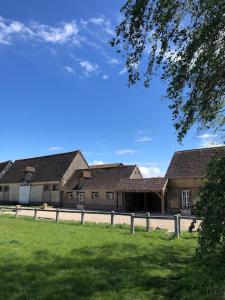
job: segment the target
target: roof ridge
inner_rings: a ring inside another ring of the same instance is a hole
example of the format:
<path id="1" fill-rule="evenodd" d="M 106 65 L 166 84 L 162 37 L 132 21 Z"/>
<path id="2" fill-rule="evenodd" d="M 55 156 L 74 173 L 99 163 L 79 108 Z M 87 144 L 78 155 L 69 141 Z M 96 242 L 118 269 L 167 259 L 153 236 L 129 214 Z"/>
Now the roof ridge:
<path id="1" fill-rule="evenodd" d="M 81 152 L 79 151 L 81 150 L 77 150 L 73 151 L 67 152 L 55 154 L 46 155 L 42 156 L 32 157 L 20 159 L 16 159 L 15 161 L 23 161 L 33 159 L 37 159 L 49 157 L 58 156 L 62 156 L 66 154 L 73 154 Z"/>
<path id="2" fill-rule="evenodd" d="M 6 160 L 8 161 L 4 161 L 0 162 L 0 164 L 8 163 L 12 161 L 10 160 Z"/>
<path id="3" fill-rule="evenodd" d="M 197 148 L 193 149 L 181 150 L 176 151 L 173 153 L 188 152 L 199 151 L 206 150 L 217 149 L 221 148 L 225 148 L 225 143 L 224 145 L 211 147 Z"/>

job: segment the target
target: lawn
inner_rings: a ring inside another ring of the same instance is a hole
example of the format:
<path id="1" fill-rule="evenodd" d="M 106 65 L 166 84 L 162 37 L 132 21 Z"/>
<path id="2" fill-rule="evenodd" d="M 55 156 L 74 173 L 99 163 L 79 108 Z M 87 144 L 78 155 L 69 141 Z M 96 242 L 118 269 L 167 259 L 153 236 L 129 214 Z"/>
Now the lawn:
<path id="1" fill-rule="evenodd" d="M 67 222 L 35 221 L 31 219 L 19 217 L 0 216 L 0 299 L 113 299 L 149 299 L 223 299 L 221 285 L 222 281 L 221 276 L 213 275 L 209 269 L 198 263 L 194 258 L 196 242 L 196 237 L 189 237 L 187 233 L 179 240 L 174 239 L 172 235 L 160 230 L 149 233 L 144 232 L 140 229 L 132 236 L 127 226 L 121 226 L 112 228 L 108 225 L 99 225 L 89 224 L 83 225 Z"/>

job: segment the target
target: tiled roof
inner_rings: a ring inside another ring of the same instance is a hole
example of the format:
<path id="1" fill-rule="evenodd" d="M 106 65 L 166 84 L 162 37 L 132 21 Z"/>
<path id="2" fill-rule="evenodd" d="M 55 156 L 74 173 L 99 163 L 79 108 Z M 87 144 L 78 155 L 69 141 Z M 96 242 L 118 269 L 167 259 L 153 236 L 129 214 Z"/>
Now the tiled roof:
<path id="1" fill-rule="evenodd" d="M 102 168 L 100 169 L 106 168 L 110 168 L 114 167 L 123 166 L 123 164 L 121 163 L 114 163 L 110 164 L 104 164 L 94 165 L 90 165 L 89 168 L 91 169 Z"/>
<path id="2" fill-rule="evenodd" d="M 132 165 L 126 166 L 127 165 L 123 165 L 121 166 L 115 167 L 84 169 L 86 170 L 77 170 L 63 188 L 65 190 L 71 190 L 75 189 L 84 190 L 88 190 L 95 191 L 108 189 L 108 190 L 112 189 L 116 189 L 115 188 L 121 178 L 130 178 L 133 172 L 136 167 L 136 165 Z M 82 176 L 82 171 L 87 171 L 91 173 L 91 178 L 89 179 L 83 179 L 83 181 L 79 181 Z"/>
<path id="3" fill-rule="evenodd" d="M 131 192 L 141 192 L 158 191 L 158 192 L 163 190 L 166 186 L 168 180 L 166 179 L 168 178 L 145 178 L 141 179 L 121 179 L 116 187 L 116 190 L 120 191 Z"/>
<path id="4" fill-rule="evenodd" d="M 32 182 L 52 181 L 56 181 L 61 179 L 79 151 L 75 151 L 71 152 L 53 155 L 24 159 L 20 160 L 16 160 L 12 165 L 6 174 L 0 179 L 0 183 L 19 183 L 23 181 L 24 174 L 23 170 L 27 167 L 33 167 L 35 170 L 32 177 Z"/>
<path id="5" fill-rule="evenodd" d="M 217 155 L 221 155 L 221 153 L 225 153 L 225 147 L 213 147 L 211 148 L 207 148 L 191 150 L 181 151 L 175 152 L 166 173 L 165 178 L 175 178 L 196 177 L 204 177 L 206 173 L 208 163 L 213 156 Z"/>

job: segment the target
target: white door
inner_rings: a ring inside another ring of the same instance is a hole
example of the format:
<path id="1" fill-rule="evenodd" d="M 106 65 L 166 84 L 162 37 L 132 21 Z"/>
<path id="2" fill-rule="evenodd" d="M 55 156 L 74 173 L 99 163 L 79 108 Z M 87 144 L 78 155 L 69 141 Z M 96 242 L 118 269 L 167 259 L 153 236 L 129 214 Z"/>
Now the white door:
<path id="1" fill-rule="evenodd" d="M 20 186 L 19 191 L 19 203 L 22 204 L 27 204 L 29 203 L 30 195 L 30 186 Z"/>

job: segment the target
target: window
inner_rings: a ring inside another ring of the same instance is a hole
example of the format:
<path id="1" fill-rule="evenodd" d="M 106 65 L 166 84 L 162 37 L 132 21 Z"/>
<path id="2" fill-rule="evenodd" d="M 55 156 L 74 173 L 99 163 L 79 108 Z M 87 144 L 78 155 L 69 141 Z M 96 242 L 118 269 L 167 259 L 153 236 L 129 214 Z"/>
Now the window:
<path id="1" fill-rule="evenodd" d="M 72 199 L 72 196 L 73 198 L 72 192 L 67 192 L 67 199 Z"/>
<path id="2" fill-rule="evenodd" d="M 98 199 L 98 192 L 92 192 L 92 198 L 93 200 Z"/>
<path id="3" fill-rule="evenodd" d="M 182 207 L 183 209 L 187 209 L 191 208 L 190 195 L 190 194 L 189 190 L 182 190 Z"/>
<path id="4" fill-rule="evenodd" d="M 106 199 L 109 200 L 113 200 L 114 196 L 114 193 L 112 192 L 107 192 L 106 195 Z"/>
<path id="5" fill-rule="evenodd" d="M 52 187 L 52 191 L 59 191 L 59 184 L 53 184 Z"/>
<path id="6" fill-rule="evenodd" d="M 45 184 L 44 187 L 44 191 L 50 191 L 51 189 L 51 185 L 47 184 Z"/>
<path id="7" fill-rule="evenodd" d="M 0 186 L 0 192 L 2 192 L 3 188 L 4 187 Z"/>
<path id="8" fill-rule="evenodd" d="M 9 186 L 4 186 L 4 192 L 8 192 L 9 190 Z"/>
<path id="9" fill-rule="evenodd" d="M 85 193 L 83 192 L 79 192 L 78 195 L 77 199 L 78 197 L 78 203 L 83 203 L 85 199 Z"/>

